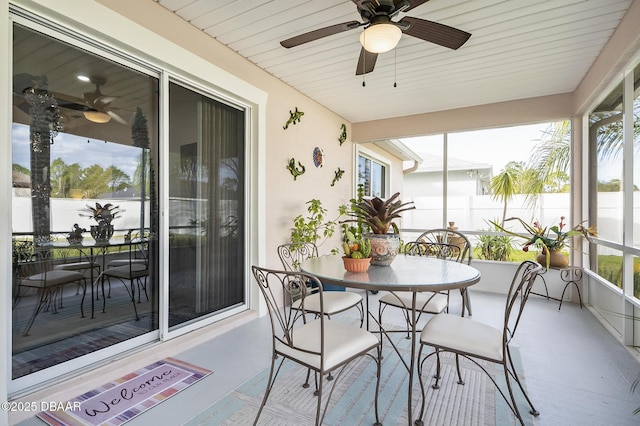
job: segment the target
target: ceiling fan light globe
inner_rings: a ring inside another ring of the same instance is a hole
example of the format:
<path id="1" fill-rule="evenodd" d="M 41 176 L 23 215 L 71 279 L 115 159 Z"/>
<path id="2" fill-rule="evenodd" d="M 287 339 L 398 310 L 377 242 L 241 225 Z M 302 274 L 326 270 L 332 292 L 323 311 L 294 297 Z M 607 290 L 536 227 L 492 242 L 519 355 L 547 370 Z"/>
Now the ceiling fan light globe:
<path id="1" fill-rule="evenodd" d="M 111 120 L 111 116 L 108 114 L 104 112 L 98 111 L 84 111 L 83 114 L 86 119 L 92 122 L 101 124 L 109 122 Z"/>
<path id="2" fill-rule="evenodd" d="M 372 53 L 383 53 L 391 50 L 396 47 L 401 37 L 402 33 L 401 29 L 392 24 L 375 24 L 365 29 L 360 36 L 360 42 L 366 50 Z"/>

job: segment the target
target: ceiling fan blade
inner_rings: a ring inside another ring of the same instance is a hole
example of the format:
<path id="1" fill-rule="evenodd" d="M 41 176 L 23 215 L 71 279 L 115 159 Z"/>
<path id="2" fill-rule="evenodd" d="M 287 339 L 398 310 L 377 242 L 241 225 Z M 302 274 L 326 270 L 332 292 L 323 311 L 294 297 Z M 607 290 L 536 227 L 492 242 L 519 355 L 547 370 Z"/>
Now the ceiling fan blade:
<path id="1" fill-rule="evenodd" d="M 466 32 L 449 26 L 434 22 L 413 17 L 405 17 L 398 23 L 403 24 L 409 24 L 409 28 L 403 31 L 405 34 L 455 50 L 460 47 L 470 38 L 471 34 Z"/>
<path id="2" fill-rule="evenodd" d="M 70 109 L 78 111 L 95 111 L 95 109 L 86 104 L 85 100 L 73 96 L 51 91 L 49 93 L 54 97 L 59 107 Z"/>
<path id="3" fill-rule="evenodd" d="M 346 31 L 357 28 L 363 24 L 357 21 L 349 21 L 315 30 L 290 38 L 280 42 L 281 45 L 286 48 L 290 48 L 309 42 Z"/>
<path id="4" fill-rule="evenodd" d="M 402 11 L 406 12 L 425 3 L 430 0 L 409 0 L 410 6 Z M 405 0 L 394 0 L 394 3 L 397 7 L 399 3 L 403 2 Z"/>
<path id="5" fill-rule="evenodd" d="M 105 112 L 115 121 L 121 124 L 126 125 L 127 123 L 124 119 L 114 112 L 110 110 L 106 110 Z"/>
<path id="6" fill-rule="evenodd" d="M 378 55 L 377 53 L 372 53 L 368 51 L 361 47 L 361 50 L 358 62 L 356 71 L 356 75 L 360 75 L 372 72 L 374 69 L 375 65 Z"/>
<path id="7" fill-rule="evenodd" d="M 102 105 L 107 105 L 119 98 L 116 96 L 109 96 L 101 95 L 101 96 L 95 99 L 94 102 L 94 103 L 98 103 Z"/>

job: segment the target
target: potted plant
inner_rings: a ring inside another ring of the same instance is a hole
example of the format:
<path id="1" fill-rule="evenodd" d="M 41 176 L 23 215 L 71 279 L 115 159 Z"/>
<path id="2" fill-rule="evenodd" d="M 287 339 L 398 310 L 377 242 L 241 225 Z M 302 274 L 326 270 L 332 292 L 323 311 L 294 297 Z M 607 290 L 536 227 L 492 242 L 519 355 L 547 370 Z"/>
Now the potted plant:
<path id="1" fill-rule="evenodd" d="M 558 225 L 550 227 L 543 227 L 539 222 L 534 221 L 532 226 L 518 217 L 509 218 L 504 221 L 517 220 L 531 236 L 525 236 L 507 230 L 496 222 L 490 221 L 497 229 L 516 237 L 523 238 L 527 241 L 523 245 L 523 251 L 527 252 L 531 246 L 539 247 L 541 251 L 536 260 L 547 268 L 552 267 L 566 267 L 569 263 L 569 258 L 562 250 L 569 245 L 568 237 L 581 236 L 587 238 L 598 235 L 594 226 L 588 227 L 581 223 L 566 231 L 562 230 L 566 225 L 564 221 L 566 217 L 562 216 Z"/>
<path id="2" fill-rule="evenodd" d="M 314 243 L 318 248 L 334 235 L 339 218 L 346 213 L 347 208 L 343 205 L 339 206 L 338 211 L 338 216 L 334 219 L 327 218 L 328 210 L 322 206 L 322 202 L 316 199 L 312 199 L 306 203 L 307 207 L 308 216 L 298 215 L 293 220 L 293 227 L 291 231 L 290 243 Z"/>
<path id="3" fill-rule="evenodd" d="M 111 223 L 113 219 L 117 218 L 119 213 L 122 213 L 118 206 L 108 203 L 103 206 L 100 203 L 96 202 L 94 207 L 87 205 L 86 208 L 81 211 L 80 216 L 92 218 L 97 222 L 97 225 L 92 225 L 90 228 L 90 233 L 97 243 L 107 243 L 114 233 L 114 228 Z"/>
<path id="4" fill-rule="evenodd" d="M 358 238 L 350 231 L 346 231 L 344 234 L 343 248 L 344 256 L 342 257 L 345 269 L 350 272 L 365 272 L 369 267 L 371 259 L 371 241 L 367 238 Z"/>
<path id="5" fill-rule="evenodd" d="M 371 240 L 372 254 L 371 264 L 385 266 L 389 266 L 397 254 L 400 246 L 399 230 L 394 220 L 401 217 L 400 213 L 408 210 L 415 209 L 412 202 L 402 203 L 398 198 L 401 193 L 397 192 L 385 201 L 377 197 L 369 199 L 363 199 L 358 202 L 352 203 L 351 212 L 347 213 L 353 218 L 347 221 L 354 221 L 360 223 L 364 223 L 372 232 L 363 234 L 363 237 Z"/>

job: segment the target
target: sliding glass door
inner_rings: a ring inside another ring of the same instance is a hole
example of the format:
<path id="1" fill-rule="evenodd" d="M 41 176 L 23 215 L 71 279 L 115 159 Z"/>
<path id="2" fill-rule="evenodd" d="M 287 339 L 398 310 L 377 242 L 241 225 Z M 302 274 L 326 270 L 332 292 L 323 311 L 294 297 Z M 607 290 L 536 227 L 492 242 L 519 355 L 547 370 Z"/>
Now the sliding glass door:
<path id="1" fill-rule="evenodd" d="M 158 77 L 147 70 L 134 68 L 56 39 L 53 32 L 47 34 L 16 24 L 13 28 L 12 193 L 13 264 L 12 301 L 12 333 L 13 379 L 17 379 L 158 330 L 158 202 L 157 198 L 158 130 Z M 106 272 L 118 267 L 129 270 L 130 261 L 140 262 L 145 272 L 140 280 L 107 279 Z"/>
<path id="2" fill-rule="evenodd" d="M 245 299 L 244 193 L 245 111 L 175 83 L 170 83 L 169 94 L 169 322 L 169 328 L 189 323 L 199 318 L 245 304 Z"/>
<path id="3" fill-rule="evenodd" d="M 33 386 L 80 367 L 87 366 L 160 338 L 160 330 L 170 329 L 166 338 L 246 309 L 246 240 L 245 227 L 247 108 L 220 99 L 202 89 L 198 90 L 175 79 L 168 84 L 168 94 L 160 83 L 163 72 L 122 52 L 104 51 L 84 37 L 71 38 L 19 17 L 13 27 L 12 192 L 12 282 L 11 315 L 13 372 L 12 391 Z M 160 99 L 168 99 L 168 126 L 161 126 Z M 161 148 L 160 128 L 168 128 Z M 168 220 L 160 227 L 160 210 Z M 160 188 L 169 195 L 167 199 L 160 197 Z"/>

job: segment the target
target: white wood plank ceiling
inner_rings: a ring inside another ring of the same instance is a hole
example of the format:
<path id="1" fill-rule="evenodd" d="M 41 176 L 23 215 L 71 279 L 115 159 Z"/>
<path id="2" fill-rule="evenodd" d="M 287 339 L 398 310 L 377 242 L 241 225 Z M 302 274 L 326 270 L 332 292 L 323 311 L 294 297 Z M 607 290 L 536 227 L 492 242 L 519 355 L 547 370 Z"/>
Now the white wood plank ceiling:
<path id="1" fill-rule="evenodd" d="M 355 4 L 348 0 L 155 0 L 160 4 L 276 77 L 352 122 L 359 122 L 574 91 L 622 19 L 633 0 L 431 0 L 405 13 L 401 12 L 393 21 L 410 16 L 437 22 L 469 32 L 473 35 L 460 49 L 452 50 L 403 34 L 396 49 L 379 55 L 374 72 L 365 75 L 366 87 L 362 85 L 363 77 L 354 75 L 360 49 L 359 37 L 362 27 L 288 49 L 281 47 L 280 41 L 318 28 L 353 20 L 362 21 Z"/>

